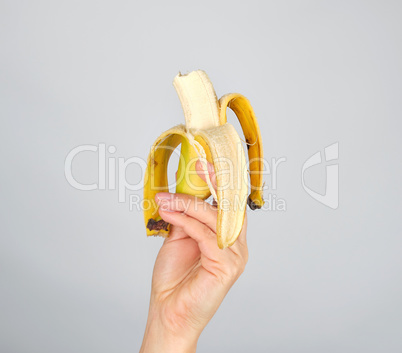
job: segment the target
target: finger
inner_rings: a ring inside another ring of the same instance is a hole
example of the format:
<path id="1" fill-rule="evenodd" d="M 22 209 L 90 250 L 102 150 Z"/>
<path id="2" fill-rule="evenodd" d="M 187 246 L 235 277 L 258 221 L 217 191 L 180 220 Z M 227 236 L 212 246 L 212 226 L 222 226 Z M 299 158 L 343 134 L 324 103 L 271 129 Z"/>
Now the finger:
<path id="1" fill-rule="evenodd" d="M 181 229 L 191 238 L 196 242 L 202 255 L 201 258 L 202 264 L 209 272 L 217 274 L 225 274 L 225 278 L 236 279 L 243 271 L 248 258 L 248 254 L 247 245 L 236 241 L 232 247 L 221 250 L 216 243 L 216 233 L 211 230 L 208 226 L 194 218 L 193 218 L 182 212 L 172 211 L 160 208 L 159 213 L 163 220 Z"/>
<path id="2" fill-rule="evenodd" d="M 247 230 L 247 212 L 245 212 L 243 224 L 242 229 L 237 240 L 238 241 L 241 243 L 246 244 L 247 242 L 246 236 Z"/>
<path id="3" fill-rule="evenodd" d="M 243 225 L 243 226 L 239 235 L 236 241 L 230 248 L 233 252 L 239 255 L 247 261 L 248 255 L 248 251 L 246 235 L 247 231 L 247 215 L 245 214 Z"/>
<path id="4" fill-rule="evenodd" d="M 188 236 L 181 227 L 172 226 L 168 236 L 165 238 L 164 243 L 172 242 L 172 241 L 181 239 L 188 238 Z"/>
<path id="5" fill-rule="evenodd" d="M 181 212 L 203 223 L 216 233 L 217 209 L 210 204 L 196 197 L 184 194 L 159 193 L 155 197 L 156 201 L 159 205 L 160 210 L 164 210 L 171 211 Z"/>
<path id="6" fill-rule="evenodd" d="M 215 190 L 216 192 L 217 188 L 216 177 L 213 164 L 207 162 L 207 170 L 206 172 L 204 169 L 203 164 L 199 159 L 196 163 L 195 168 L 197 173 L 200 177 L 200 178 L 206 182 L 207 182 L 206 175 L 207 172 L 208 172 L 211 183 Z"/>
<path id="7" fill-rule="evenodd" d="M 162 218 L 167 222 L 175 226 L 182 228 L 185 233 L 190 237 L 196 241 L 198 245 L 200 250 L 207 258 L 214 259 L 218 258 L 220 256 L 219 249 L 216 244 L 216 236 L 214 232 L 208 227 L 203 223 L 181 212 L 175 212 L 164 210 L 160 210 L 159 213 Z"/>

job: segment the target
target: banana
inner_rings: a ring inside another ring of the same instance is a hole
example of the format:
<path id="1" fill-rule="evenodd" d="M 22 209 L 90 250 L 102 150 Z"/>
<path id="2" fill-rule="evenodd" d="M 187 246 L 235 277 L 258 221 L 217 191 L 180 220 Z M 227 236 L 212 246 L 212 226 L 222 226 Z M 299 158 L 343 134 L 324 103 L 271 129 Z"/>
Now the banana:
<path id="1" fill-rule="evenodd" d="M 163 133 L 151 147 L 144 179 L 144 219 L 148 236 L 157 235 L 168 237 L 171 225 L 161 219 L 155 199 L 157 192 L 168 192 L 167 168 L 169 160 L 176 147 L 181 143 L 181 151 L 177 175 L 176 192 L 192 195 L 204 200 L 212 194 L 217 203 L 218 214 L 217 223 L 217 242 L 220 249 L 231 246 L 236 240 L 242 229 L 247 203 L 251 209 L 261 208 L 264 203 L 262 194 L 263 184 L 262 176 L 263 166 L 262 162 L 263 152 L 261 136 L 256 117 L 249 101 L 241 94 L 227 94 L 218 100 L 211 82 L 204 71 L 198 70 L 185 75 L 179 74 L 175 77 L 173 84 L 179 96 L 185 117 L 185 125 L 178 125 Z M 245 135 L 248 151 L 251 192 L 248 198 L 248 175 L 247 164 L 241 140 L 234 127 L 228 123 L 226 113 L 227 107 L 233 110 L 238 118 Z M 196 174 L 195 167 L 197 160 L 201 161 L 205 172 L 207 168 L 206 161 L 213 164 L 215 171 L 217 188 L 216 192 L 206 172 L 206 183 Z"/>

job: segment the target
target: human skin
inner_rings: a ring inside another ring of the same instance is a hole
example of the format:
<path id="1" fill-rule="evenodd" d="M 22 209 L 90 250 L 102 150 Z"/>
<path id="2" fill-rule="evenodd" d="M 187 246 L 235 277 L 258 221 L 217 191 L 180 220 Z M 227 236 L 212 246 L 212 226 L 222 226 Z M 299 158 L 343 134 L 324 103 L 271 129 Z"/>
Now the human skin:
<path id="1" fill-rule="evenodd" d="M 158 193 L 155 198 L 158 203 L 160 216 L 172 225 L 170 235 L 163 243 L 156 260 L 153 273 L 149 313 L 140 353 L 152 353 L 161 352 L 188 353 L 196 351 L 197 342 L 202 331 L 213 316 L 231 287 L 243 272 L 248 259 L 248 251 L 246 239 L 247 218 L 245 218 L 242 230 L 235 244 L 228 248 L 222 250 L 217 246 L 216 231 L 217 209 L 201 200 L 191 196 L 182 194 Z M 211 181 L 216 189 L 216 183 L 212 165 L 208 165 Z M 199 175 L 205 180 L 201 166 L 197 163 L 196 168 Z"/>

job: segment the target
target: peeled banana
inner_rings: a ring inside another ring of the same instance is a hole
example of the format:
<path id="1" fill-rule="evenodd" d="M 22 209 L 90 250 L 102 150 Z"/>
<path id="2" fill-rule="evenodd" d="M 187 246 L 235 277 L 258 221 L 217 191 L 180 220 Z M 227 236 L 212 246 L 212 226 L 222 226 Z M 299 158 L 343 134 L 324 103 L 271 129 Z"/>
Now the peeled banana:
<path id="1" fill-rule="evenodd" d="M 179 74 L 175 77 L 173 84 L 178 94 L 185 115 L 185 125 L 178 125 L 163 133 L 152 146 L 148 159 L 144 182 L 144 219 L 148 236 L 157 235 L 168 237 L 171 225 L 161 219 L 154 196 L 159 192 L 168 192 L 167 170 L 169 159 L 177 146 L 181 144 L 180 158 L 177 174 L 176 192 L 192 195 L 204 200 L 212 194 L 216 201 L 218 210 L 217 227 L 217 242 L 220 249 L 231 246 L 236 240 L 242 228 L 247 203 L 252 210 L 261 208 L 264 203 L 262 192 L 263 150 L 260 130 L 253 110 L 247 98 L 239 94 L 227 94 L 218 100 L 211 82 L 204 71 L 198 70 L 185 75 Z M 226 107 L 231 108 L 239 119 L 247 144 L 249 163 L 247 167 L 242 141 L 233 126 L 227 122 Z M 213 163 L 215 171 L 217 188 L 216 192 L 206 172 L 206 183 L 196 174 L 195 165 L 199 159 L 207 171 L 207 162 Z M 251 193 L 248 197 L 248 174 L 250 174 Z"/>

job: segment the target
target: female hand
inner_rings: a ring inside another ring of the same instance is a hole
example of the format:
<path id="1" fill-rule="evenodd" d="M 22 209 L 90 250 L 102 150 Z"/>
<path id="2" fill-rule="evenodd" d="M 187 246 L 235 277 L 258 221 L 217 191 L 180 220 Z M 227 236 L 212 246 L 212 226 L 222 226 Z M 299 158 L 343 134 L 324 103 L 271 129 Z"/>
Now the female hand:
<path id="1" fill-rule="evenodd" d="M 164 242 L 157 257 L 154 268 L 148 321 L 140 353 L 162 352 L 167 353 L 195 352 L 198 339 L 202 331 L 216 311 L 231 287 L 243 271 L 247 262 L 248 254 L 246 239 L 246 218 L 242 230 L 234 245 L 222 250 L 217 246 L 216 232 L 217 208 L 192 196 L 181 194 L 160 193 L 155 196 L 159 206 L 160 215 L 164 220 L 172 225 L 170 235 Z M 210 178 L 216 190 L 215 176 L 212 165 L 208 165 Z M 197 173 L 205 180 L 200 163 L 196 163 Z"/>

